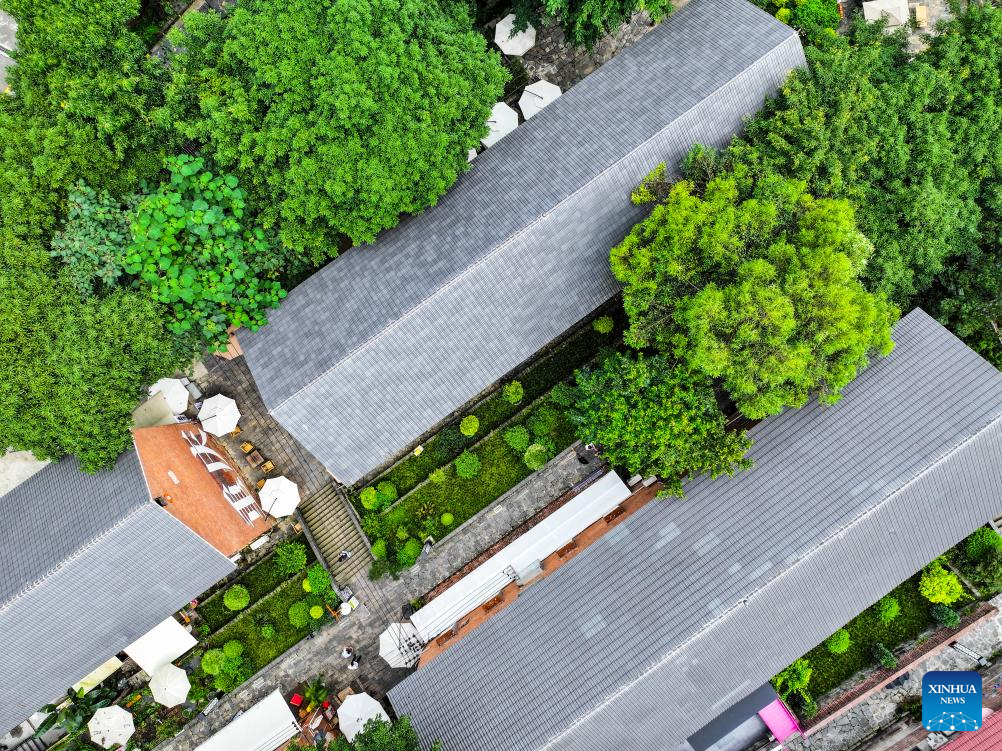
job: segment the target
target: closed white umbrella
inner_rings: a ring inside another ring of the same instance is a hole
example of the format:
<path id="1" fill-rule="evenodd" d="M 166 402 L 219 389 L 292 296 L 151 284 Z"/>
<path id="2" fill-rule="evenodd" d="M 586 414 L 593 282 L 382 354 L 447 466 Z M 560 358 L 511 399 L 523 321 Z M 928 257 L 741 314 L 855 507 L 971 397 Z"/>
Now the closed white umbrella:
<path id="1" fill-rule="evenodd" d="M 134 721 L 132 714 L 120 706 L 114 705 L 98 709 L 88 723 L 88 730 L 92 741 L 107 749 L 126 744 L 135 731 Z"/>
<path id="2" fill-rule="evenodd" d="M 172 664 L 166 664 L 157 669 L 151 678 L 149 684 L 154 700 L 166 707 L 174 707 L 184 702 L 191 687 L 187 674 L 183 669 Z"/>
<path id="3" fill-rule="evenodd" d="M 179 379 L 167 378 L 163 378 L 156 382 L 149 390 L 149 396 L 154 396 L 158 393 L 162 394 L 166 401 L 168 406 L 173 414 L 177 415 L 182 413 L 186 410 L 188 405 L 189 393 L 184 385 Z"/>
<path id="4" fill-rule="evenodd" d="M 515 14 L 509 14 L 499 21 L 495 30 L 495 42 L 502 52 L 511 56 L 522 56 L 535 45 L 536 37 L 536 29 L 530 24 L 522 31 L 512 35 L 515 19 Z"/>
<path id="5" fill-rule="evenodd" d="M 240 413 L 234 400 L 224 395 L 216 395 L 205 400 L 198 414 L 198 418 L 201 422 L 204 430 L 216 436 L 222 436 L 231 432 L 235 429 L 240 418 Z"/>
<path id="6" fill-rule="evenodd" d="M 366 693 L 349 695 L 338 709 L 339 728 L 343 733 L 348 741 L 352 742 L 357 734 L 363 730 L 365 725 L 370 719 L 379 718 L 389 722 L 389 717 L 378 701 Z"/>
<path id="7" fill-rule="evenodd" d="M 503 102 L 498 102 L 493 108 L 487 123 L 490 130 L 489 134 L 480 140 L 485 147 L 493 146 L 506 135 L 516 129 L 518 125 L 518 115 L 516 111 Z"/>
<path id="8" fill-rule="evenodd" d="M 417 663 L 421 653 L 422 645 L 416 629 L 411 623 L 391 623 L 388 628 L 381 633 L 379 640 L 379 656 L 385 660 L 391 667 L 411 667 Z"/>
<path id="9" fill-rule="evenodd" d="M 283 476 L 267 479 L 259 493 L 262 506 L 265 512 L 274 517 L 283 517 L 291 515 L 299 505 L 301 498 L 297 484 Z"/>
<path id="10" fill-rule="evenodd" d="M 550 82 L 541 80 L 526 87 L 518 103 L 520 109 L 525 119 L 529 119 L 558 98 L 562 92 L 559 86 Z"/>

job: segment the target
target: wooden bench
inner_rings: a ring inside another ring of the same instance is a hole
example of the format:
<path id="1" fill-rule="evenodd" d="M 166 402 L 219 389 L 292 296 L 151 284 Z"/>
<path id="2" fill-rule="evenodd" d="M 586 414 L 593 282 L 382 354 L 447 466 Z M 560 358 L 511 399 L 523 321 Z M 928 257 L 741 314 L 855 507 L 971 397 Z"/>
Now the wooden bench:
<path id="1" fill-rule="evenodd" d="M 622 506 L 618 506 L 603 518 L 606 523 L 610 523 L 622 516 L 626 513 L 626 509 Z"/>

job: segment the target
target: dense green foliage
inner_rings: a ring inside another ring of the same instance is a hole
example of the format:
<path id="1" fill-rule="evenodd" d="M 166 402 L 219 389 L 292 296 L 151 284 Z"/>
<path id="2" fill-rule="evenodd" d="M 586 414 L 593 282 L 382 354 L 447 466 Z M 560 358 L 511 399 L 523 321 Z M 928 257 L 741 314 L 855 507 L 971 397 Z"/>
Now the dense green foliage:
<path id="1" fill-rule="evenodd" d="M 883 667 L 887 669 L 893 669 L 897 667 L 898 663 L 897 659 L 891 650 L 882 643 L 879 642 L 873 645 L 872 651 L 874 656 L 881 665 Z"/>
<path id="2" fill-rule="evenodd" d="M 965 596 L 963 585 L 955 573 L 946 569 L 940 561 L 935 561 L 925 568 L 921 576 L 919 588 L 921 595 L 931 602 L 946 605 L 956 602 Z"/>
<path id="3" fill-rule="evenodd" d="M 840 20 L 837 0 L 751 0 L 758 6 L 769 11 L 781 21 L 796 29 L 811 40 L 816 40 L 825 35 L 829 35 L 838 27 Z"/>
<path id="4" fill-rule="evenodd" d="M 838 655 L 843 654 L 848 651 L 852 644 L 851 635 L 847 629 L 841 628 L 826 640 L 825 644 L 828 650 L 833 654 Z"/>
<path id="5" fill-rule="evenodd" d="M 502 392 L 503 398 L 512 405 L 517 405 L 524 399 L 524 389 L 520 381 L 514 380 L 503 387 Z M 603 333 L 610 333 L 611 329 Z"/>
<path id="6" fill-rule="evenodd" d="M 959 624 L 961 619 L 959 613 L 949 606 L 941 604 L 934 604 L 930 610 L 932 617 L 940 624 L 948 628 L 956 628 Z"/>
<path id="7" fill-rule="evenodd" d="M 481 466 L 480 460 L 476 454 L 468 450 L 466 450 L 456 458 L 454 465 L 457 476 L 463 479 L 472 479 L 480 472 Z"/>
<path id="8" fill-rule="evenodd" d="M 898 312 L 881 297 L 866 292 L 859 280 L 873 247 L 856 228 L 849 202 L 812 198 L 799 182 L 768 175 L 753 181 L 727 174 L 710 179 L 700 197 L 693 182 L 681 180 L 611 254 L 612 271 L 624 285 L 624 305 L 631 324 L 626 340 L 635 347 L 656 346 L 710 378 L 718 379 L 744 415 L 756 419 L 778 413 L 785 406 L 802 406 L 814 390 L 827 402 L 837 401 L 840 390 L 866 365 L 871 354 L 891 351 L 890 327 Z"/>
<path id="9" fill-rule="evenodd" d="M 168 63 L 172 76 L 167 95 L 169 102 L 157 120 L 174 125 L 184 135 L 205 144 L 208 153 L 223 169 L 234 172 L 256 197 L 264 226 L 277 229 L 283 246 L 316 262 L 335 254 L 342 235 L 356 242 L 371 242 L 379 230 L 395 225 L 401 214 L 417 212 L 434 203 L 467 166 L 466 154 L 487 131 L 486 120 L 504 85 L 505 75 L 496 54 L 487 51 L 484 37 L 474 32 L 463 3 L 384 0 L 360 6 L 347 0 L 243 0 L 225 19 L 213 13 L 191 15 L 176 42 L 180 50 Z"/>
<path id="10" fill-rule="evenodd" d="M 305 569 L 307 562 L 307 547 L 302 543 L 294 540 L 290 540 L 277 544 L 272 563 L 278 575 L 292 576 Z"/>
<path id="11" fill-rule="evenodd" d="M 232 611 L 237 611 L 242 610 L 248 606 L 250 602 L 250 595 L 248 591 L 244 586 L 237 584 L 227 589 L 224 595 L 223 601 L 226 608 Z"/>
<path id="12" fill-rule="evenodd" d="M 394 724 L 378 718 L 368 721 L 362 731 L 356 735 L 351 744 L 341 736 L 327 747 L 327 751 L 421 751 L 420 739 L 412 726 L 408 716 L 402 716 Z M 440 751 L 441 747 L 439 743 L 434 743 L 429 751 Z"/>
<path id="13" fill-rule="evenodd" d="M 524 29 L 527 23 L 540 24 L 542 16 L 558 19 L 567 37 L 573 44 L 591 49 L 602 37 L 617 30 L 638 11 L 646 11 L 653 20 L 659 21 L 673 11 L 672 0 L 515 0 L 516 29 Z"/>
<path id="14" fill-rule="evenodd" d="M 115 690 L 104 686 L 99 686 L 89 691 L 83 688 L 67 690 L 64 700 L 43 706 L 39 711 L 51 714 L 35 729 L 33 737 L 41 737 L 54 727 L 60 727 L 73 739 L 84 732 L 90 719 L 98 709 L 111 705 L 115 697 Z"/>
<path id="15" fill-rule="evenodd" d="M 968 557 L 973 560 L 979 560 L 983 558 L 993 549 L 1002 547 L 1002 537 L 993 529 L 989 527 L 980 527 L 965 540 L 965 550 Z"/>
<path id="16" fill-rule="evenodd" d="M 886 626 L 895 620 L 901 612 L 901 608 L 900 603 L 895 596 L 887 595 L 877 603 L 877 614 L 881 624 Z"/>
<path id="17" fill-rule="evenodd" d="M 579 372 L 577 379 L 579 397 L 570 414 L 580 440 L 599 444 L 603 453 L 614 464 L 625 468 L 629 473 L 656 474 L 664 480 L 664 492 L 681 495 L 683 478 L 688 475 L 733 473 L 737 469 L 747 466 L 744 455 L 750 444 L 743 434 L 725 430 L 725 419 L 718 406 L 710 382 L 699 373 L 685 366 L 672 364 L 665 356 L 647 357 L 615 353 L 604 359 L 599 368 Z"/>

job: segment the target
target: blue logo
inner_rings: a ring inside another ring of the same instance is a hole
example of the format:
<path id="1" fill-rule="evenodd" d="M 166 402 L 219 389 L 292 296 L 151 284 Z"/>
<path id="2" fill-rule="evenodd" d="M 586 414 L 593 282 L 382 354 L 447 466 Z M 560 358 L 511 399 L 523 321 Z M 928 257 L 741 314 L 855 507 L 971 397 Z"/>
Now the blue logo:
<path id="1" fill-rule="evenodd" d="M 982 676 L 976 671 L 929 671 L 923 677 L 922 704 L 922 723 L 924 728 L 931 731 L 968 731 L 980 729 L 982 722 Z"/>

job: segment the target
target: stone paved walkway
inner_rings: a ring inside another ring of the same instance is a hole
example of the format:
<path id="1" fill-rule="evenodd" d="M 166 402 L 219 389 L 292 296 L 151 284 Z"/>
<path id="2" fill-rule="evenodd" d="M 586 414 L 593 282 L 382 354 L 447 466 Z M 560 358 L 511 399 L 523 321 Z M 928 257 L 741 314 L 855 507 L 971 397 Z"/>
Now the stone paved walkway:
<path id="1" fill-rule="evenodd" d="M 933 670 L 965 670 L 976 669 L 976 663 L 953 649 L 946 649 L 932 657 L 910 672 L 906 681 L 900 686 L 886 688 L 876 692 L 864 702 L 811 735 L 808 741 L 798 738 L 787 741 L 786 748 L 791 751 L 844 751 L 853 747 L 894 721 L 898 704 L 907 697 L 920 696 L 922 678 L 925 672 Z M 989 656 L 1002 648 L 1002 612 L 960 639 L 959 643 L 984 656 Z M 1002 594 L 991 601 L 994 606 L 1002 608 Z M 986 693 L 990 690 L 986 681 Z"/>
<path id="2" fill-rule="evenodd" d="M 209 716 L 196 719 L 178 736 L 158 747 L 158 751 L 189 751 L 227 724 L 238 711 L 247 709 L 276 688 L 288 693 L 298 684 L 320 674 L 326 675 L 329 685 L 340 688 L 357 679 L 371 695 L 380 697 L 409 674 L 410 670 L 390 668 L 378 655 L 378 637 L 389 623 L 401 620 L 401 609 L 411 600 L 422 595 L 508 532 L 580 482 L 599 466 L 596 462 L 580 463 L 572 447 L 461 526 L 396 580 L 388 579 L 372 582 L 360 574 L 351 584 L 362 605 L 349 616 L 297 645 L 267 666 L 240 688 L 223 699 Z M 340 654 L 345 644 L 352 644 L 362 659 L 359 671 L 349 671 Z"/>

